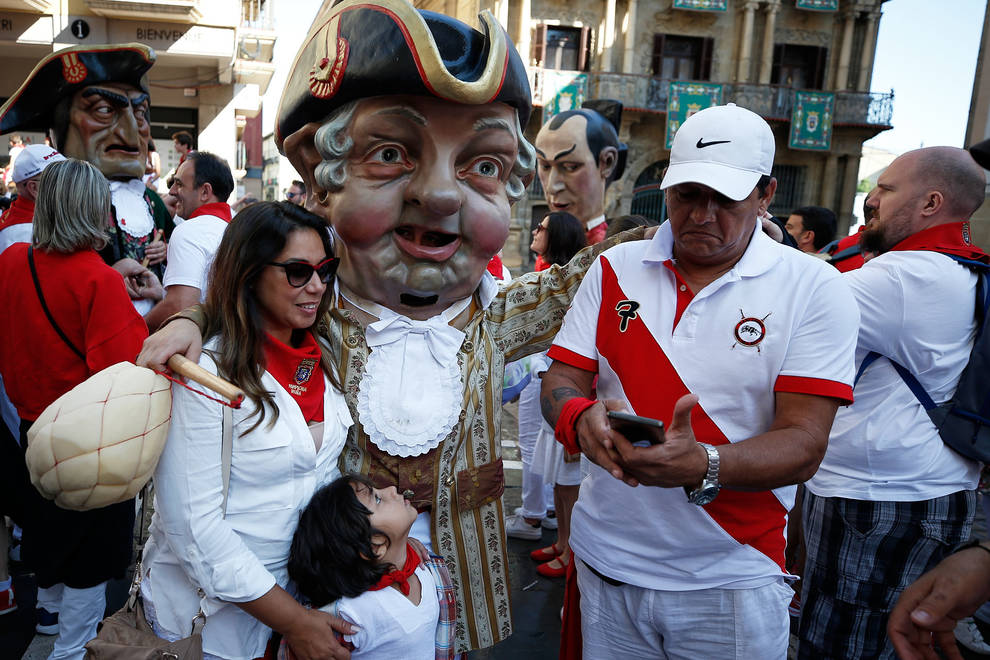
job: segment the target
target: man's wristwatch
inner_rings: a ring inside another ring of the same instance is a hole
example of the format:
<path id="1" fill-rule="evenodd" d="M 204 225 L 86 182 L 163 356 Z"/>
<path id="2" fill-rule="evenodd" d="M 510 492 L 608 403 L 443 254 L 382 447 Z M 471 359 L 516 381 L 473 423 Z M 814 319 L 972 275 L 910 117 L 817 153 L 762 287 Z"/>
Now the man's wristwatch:
<path id="1" fill-rule="evenodd" d="M 714 500 L 720 489 L 718 481 L 720 462 L 720 457 L 718 451 L 714 446 L 703 443 L 699 443 L 705 450 L 708 456 L 708 469 L 703 481 L 698 488 L 688 493 L 688 502 L 701 506 L 707 505 Z"/>

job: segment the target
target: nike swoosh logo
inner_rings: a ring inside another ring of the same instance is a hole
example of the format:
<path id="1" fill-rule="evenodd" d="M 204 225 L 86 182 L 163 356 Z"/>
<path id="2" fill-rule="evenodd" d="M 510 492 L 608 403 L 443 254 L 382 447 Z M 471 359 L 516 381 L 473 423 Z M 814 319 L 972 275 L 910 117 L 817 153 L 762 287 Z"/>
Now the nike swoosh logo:
<path id="1" fill-rule="evenodd" d="M 703 142 L 703 138 L 699 138 L 695 148 L 701 149 L 710 146 L 720 144 L 724 144 L 732 141 L 727 140 L 717 141 Z"/>

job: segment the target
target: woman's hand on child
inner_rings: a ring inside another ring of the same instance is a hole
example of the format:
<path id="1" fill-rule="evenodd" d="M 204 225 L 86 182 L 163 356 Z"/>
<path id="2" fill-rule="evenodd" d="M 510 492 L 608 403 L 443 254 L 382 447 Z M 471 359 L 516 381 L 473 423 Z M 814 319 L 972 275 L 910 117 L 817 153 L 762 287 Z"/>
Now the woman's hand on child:
<path id="1" fill-rule="evenodd" d="M 413 548 L 419 556 L 422 561 L 427 561 L 430 557 L 430 552 L 421 541 L 413 537 L 408 537 L 407 541 Z"/>
<path id="2" fill-rule="evenodd" d="M 299 660 L 349 660 L 350 653 L 335 636 L 335 631 L 347 635 L 357 633 L 357 627 L 341 618 L 316 609 L 305 609 L 305 615 L 298 617 L 290 628 L 284 632 L 284 636 L 291 649 L 293 656 Z"/>

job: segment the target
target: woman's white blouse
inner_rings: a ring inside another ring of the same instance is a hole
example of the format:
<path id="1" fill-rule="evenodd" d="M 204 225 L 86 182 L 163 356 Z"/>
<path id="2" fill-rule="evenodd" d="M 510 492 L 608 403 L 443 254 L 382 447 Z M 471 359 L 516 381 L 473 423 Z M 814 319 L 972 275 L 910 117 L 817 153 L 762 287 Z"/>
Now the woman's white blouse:
<path id="1" fill-rule="evenodd" d="M 255 600 L 277 585 L 288 587 L 287 562 L 291 540 L 301 511 L 316 490 L 339 476 L 338 459 L 352 421 L 342 394 L 325 381 L 323 442 L 318 450 L 296 401 L 265 371 L 261 384 L 272 393 L 281 415 L 270 429 L 271 411 L 262 424 L 245 435 L 240 435 L 256 421 L 255 406 L 246 400 L 242 408 L 233 411 L 233 448 L 226 516 L 222 516 L 222 406 L 179 385 L 172 386 L 172 414 L 167 443 L 155 473 L 155 509 L 150 538 L 144 550 L 142 593 L 151 602 L 158 627 L 182 637 L 188 635 L 199 607 L 208 616 L 203 633 L 204 652 L 234 660 L 261 657 L 271 630 L 231 603 Z M 217 371 L 214 361 L 205 353 L 198 363 L 213 374 Z M 216 348 L 213 340 L 205 348 Z"/>

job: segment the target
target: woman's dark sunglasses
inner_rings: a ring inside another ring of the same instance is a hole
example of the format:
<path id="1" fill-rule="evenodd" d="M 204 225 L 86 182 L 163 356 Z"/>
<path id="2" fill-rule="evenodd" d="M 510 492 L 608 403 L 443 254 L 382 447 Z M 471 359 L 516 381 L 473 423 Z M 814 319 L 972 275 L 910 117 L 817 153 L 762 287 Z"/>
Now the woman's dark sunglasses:
<path id="1" fill-rule="evenodd" d="M 330 257 L 315 266 L 307 262 L 302 261 L 284 262 L 271 262 L 267 265 L 279 267 L 284 270 L 288 283 L 296 289 L 305 286 L 310 280 L 315 270 L 321 282 L 328 283 L 335 273 L 339 262 L 338 257 Z"/>

